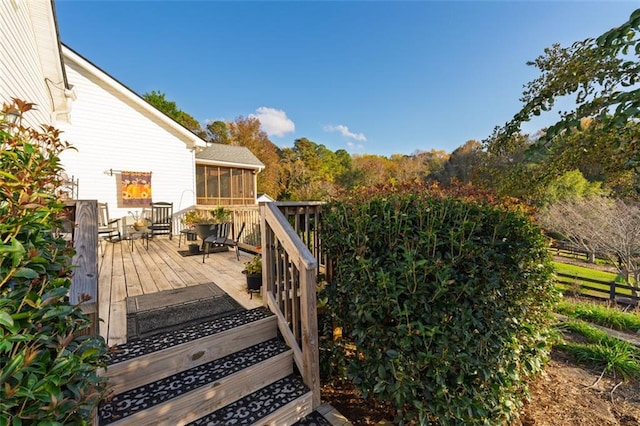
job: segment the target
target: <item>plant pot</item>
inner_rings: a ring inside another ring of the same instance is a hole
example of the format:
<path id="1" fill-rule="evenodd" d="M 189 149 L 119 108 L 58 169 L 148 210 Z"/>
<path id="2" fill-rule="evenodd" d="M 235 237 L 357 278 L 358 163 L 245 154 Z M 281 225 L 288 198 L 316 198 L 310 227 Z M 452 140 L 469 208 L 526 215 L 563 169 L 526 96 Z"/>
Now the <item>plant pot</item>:
<path id="1" fill-rule="evenodd" d="M 194 255 L 199 253 L 200 249 L 199 245 L 197 244 L 189 244 L 189 253 Z"/>
<path id="2" fill-rule="evenodd" d="M 149 232 L 149 229 L 147 225 L 134 225 L 134 227 L 135 231 L 140 232 Z"/>
<path id="3" fill-rule="evenodd" d="M 262 274 L 248 274 L 247 272 L 246 276 L 247 282 L 247 290 L 250 294 L 252 299 L 253 292 L 260 292 L 262 284 Z"/>
<path id="4" fill-rule="evenodd" d="M 197 223 L 199 224 L 195 224 L 195 230 L 197 235 L 200 239 L 204 241 L 205 239 L 214 233 L 216 229 L 216 225 L 215 224 L 205 223 Z"/>

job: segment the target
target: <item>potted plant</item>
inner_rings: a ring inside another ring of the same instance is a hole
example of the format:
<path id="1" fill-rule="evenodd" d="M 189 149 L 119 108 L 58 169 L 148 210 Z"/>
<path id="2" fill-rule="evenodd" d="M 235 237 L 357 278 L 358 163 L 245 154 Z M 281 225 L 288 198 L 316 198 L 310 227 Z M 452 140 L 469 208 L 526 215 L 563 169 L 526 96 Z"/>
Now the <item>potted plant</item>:
<path id="1" fill-rule="evenodd" d="M 221 206 L 213 210 L 195 210 L 188 213 L 183 220 L 185 224 L 187 220 L 192 223 L 198 236 L 203 240 L 210 236 L 214 229 L 211 225 L 218 223 L 229 222 L 231 215 L 231 211 Z"/>
<path id="2" fill-rule="evenodd" d="M 136 211 L 129 211 L 128 213 L 131 215 L 134 220 L 133 226 L 136 231 L 141 232 L 149 232 L 149 228 L 147 227 L 151 224 L 150 223 L 149 219 L 145 218 L 142 214 Z"/>
<path id="3" fill-rule="evenodd" d="M 247 290 L 250 294 L 252 299 L 253 292 L 259 292 L 261 288 L 262 284 L 262 265 L 261 256 L 262 255 L 258 254 L 249 261 L 245 263 L 245 268 L 243 272 L 246 276 L 247 282 Z"/>

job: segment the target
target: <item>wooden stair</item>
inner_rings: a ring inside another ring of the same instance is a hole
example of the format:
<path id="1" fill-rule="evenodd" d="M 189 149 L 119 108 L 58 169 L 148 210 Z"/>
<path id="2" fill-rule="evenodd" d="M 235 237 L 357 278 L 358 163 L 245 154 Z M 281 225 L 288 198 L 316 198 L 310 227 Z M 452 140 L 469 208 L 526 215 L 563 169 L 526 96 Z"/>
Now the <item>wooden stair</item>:
<path id="1" fill-rule="evenodd" d="M 111 394 L 98 410 L 98 425 L 220 425 L 235 424 L 292 425 L 299 421 L 304 424 L 304 419 L 312 410 L 312 393 L 293 372 L 293 352 L 277 336 L 276 317 L 264 308 L 257 308 L 229 315 L 180 329 L 132 341 L 115 347 L 110 351 L 106 373 Z"/>

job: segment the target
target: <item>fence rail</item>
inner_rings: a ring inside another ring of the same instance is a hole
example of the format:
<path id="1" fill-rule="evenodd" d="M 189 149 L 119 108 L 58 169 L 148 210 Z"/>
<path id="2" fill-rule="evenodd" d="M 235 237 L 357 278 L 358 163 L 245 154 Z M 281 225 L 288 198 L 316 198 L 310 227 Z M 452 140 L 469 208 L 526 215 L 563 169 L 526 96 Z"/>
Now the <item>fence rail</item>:
<path id="1" fill-rule="evenodd" d="M 558 278 L 557 282 L 562 288 L 567 289 L 576 288 L 580 293 L 591 297 L 595 297 L 601 299 L 616 300 L 621 298 L 630 299 L 637 303 L 640 299 L 637 295 L 634 295 L 634 287 L 612 281 L 605 281 L 579 276 L 574 274 L 556 273 Z"/>

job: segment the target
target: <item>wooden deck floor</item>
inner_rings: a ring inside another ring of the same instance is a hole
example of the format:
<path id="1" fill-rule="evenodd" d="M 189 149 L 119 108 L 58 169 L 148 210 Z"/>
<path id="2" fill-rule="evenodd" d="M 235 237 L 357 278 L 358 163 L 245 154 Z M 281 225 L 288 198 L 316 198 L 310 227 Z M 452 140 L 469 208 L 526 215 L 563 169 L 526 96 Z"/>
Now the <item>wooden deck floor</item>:
<path id="1" fill-rule="evenodd" d="M 203 265 L 201 256 L 182 257 L 178 252 L 178 238 L 157 237 L 149 241 L 148 251 L 141 240 L 134 241 L 133 251 L 129 241 L 111 243 L 107 241 L 103 242 L 104 256 L 99 258 L 99 299 L 100 333 L 110 346 L 126 342 L 126 297 L 153 293 L 183 287 L 213 282 L 247 309 L 262 305 L 262 298 L 255 294 L 251 300 L 246 291 L 246 278 L 241 272 L 244 268 L 243 262 L 249 260 L 252 256 L 241 252 L 240 261 L 236 260 L 235 252 L 211 253 Z M 187 249 L 184 242 L 180 250 Z"/>

